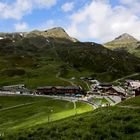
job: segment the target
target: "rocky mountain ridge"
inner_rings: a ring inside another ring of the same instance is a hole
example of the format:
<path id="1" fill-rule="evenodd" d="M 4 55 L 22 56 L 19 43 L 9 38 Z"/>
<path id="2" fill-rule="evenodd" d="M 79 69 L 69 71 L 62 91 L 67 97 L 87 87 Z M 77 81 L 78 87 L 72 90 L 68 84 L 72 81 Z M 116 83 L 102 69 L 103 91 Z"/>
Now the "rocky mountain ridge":
<path id="1" fill-rule="evenodd" d="M 53 38 L 54 39 L 56 38 L 61 39 L 65 39 L 72 42 L 77 42 L 78 40 L 74 38 L 69 36 L 65 31 L 63 28 L 59 27 L 57 27 L 43 31 L 36 30 L 29 32 L 23 32 L 7 33 L 0 33 L 0 40 L 6 39 L 10 39 L 14 41 L 17 40 L 25 38 L 34 37 L 41 36 L 47 39 L 48 39 L 48 43 L 49 42 L 49 38 Z"/>
<path id="2" fill-rule="evenodd" d="M 138 42 L 138 40 L 132 36 L 127 33 L 125 33 L 121 35 L 114 39 L 116 40 L 113 41 L 123 41 L 134 42 Z"/>
<path id="3" fill-rule="evenodd" d="M 139 72 L 140 70 L 140 59 L 126 52 L 121 52 L 113 51 L 104 47 L 103 45 L 92 42 L 85 42 L 75 41 L 61 28 L 55 28 L 45 31 L 38 31 L 36 30 L 31 32 L 21 33 L 0 33 L 1 40 L 0 41 L 0 55 L 1 53 L 0 62 L 0 85 L 24 83 L 28 85 L 33 88 L 44 85 L 58 85 L 67 83 L 61 79 L 55 77 L 59 74 L 62 77 L 68 78 L 73 77 L 88 76 L 93 77 L 102 81 L 109 82 L 113 80 L 132 73 Z"/>
<path id="4" fill-rule="evenodd" d="M 140 46 L 140 41 L 134 37 L 126 33 L 123 34 L 119 36 L 113 40 L 104 44 L 103 44 L 106 48 L 117 51 L 124 51 L 132 54 L 138 57 L 140 57 L 140 48 L 139 50 Z"/>

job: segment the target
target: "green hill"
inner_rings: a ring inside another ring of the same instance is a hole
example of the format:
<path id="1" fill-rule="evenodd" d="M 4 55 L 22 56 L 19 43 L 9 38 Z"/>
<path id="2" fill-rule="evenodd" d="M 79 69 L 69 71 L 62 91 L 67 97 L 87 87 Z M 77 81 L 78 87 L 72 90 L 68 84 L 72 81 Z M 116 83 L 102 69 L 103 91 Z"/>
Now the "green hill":
<path id="1" fill-rule="evenodd" d="M 1 33 L 0 36 L 4 37 L 0 41 L 0 86 L 13 84 L 24 83 L 30 88 L 35 88 L 39 86 L 50 85 L 70 85 L 71 83 L 71 77 L 76 77 L 75 81 L 72 81 L 77 84 L 85 87 L 84 83 L 78 79 L 81 77 L 93 77 L 105 82 L 110 82 L 121 77 L 140 71 L 140 59 L 133 56 L 133 55 L 123 52 L 116 52 L 108 49 L 99 44 L 91 42 L 80 42 L 72 38 L 61 28 L 54 28 L 47 31 L 35 31 L 27 33 Z M 62 79 L 61 77 L 65 78 L 66 80 Z"/>
<path id="2" fill-rule="evenodd" d="M 139 47 L 140 45 L 140 41 L 135 38 L 132 36 L 126 33 L 124 34 L 123 34 L 111 41 L 104 44 L 105 47 L 110 49 L 113 50 L 120 52 L 123 51 L 128 52 L 138 57 L 140 57 L 140 51 Z"/>
<path id="3" fill-rule="evenodd" d="M 6 136 L 5 135 L 5 139 L 15 139 L 13 140 L 22 139 L 27 140 L 29 139 L 34 140 L 38 139 L 39 140 L 45 139 L 54 140 L 69 140 L 73 139 L 86 140 L 88 139 L 93 140 L 119 140 L 124 140 L 122 139 L 129 140 L 138 140 L 140 137 L 140 106 L 140 97 L 129 99 L 124 102 L 113 107 L 109 107 L 101 108 L 91 112 L 80 115 L 78 115 L 74 117 L 51 123 L 47 125 L 46 124 L 27 129 L 22 129 L 16 132 L 17 133 L 12 133 Z"/>
<path id="4" fill-rule="evenodd" d="M 68 117 L 76 115 L 74 114 L 79 114 L 93 110 L 93 107 L 87 104 L 79 102 L 75 102 L 75 106 L 73 102 L 72 102 L 61 100 L 44 97 L 23 96 L 22 96 L 0 96 L 0 133 L 4 133 L 6 134 L 10 132 L 15 132 L 19 130 L 20 129 L 25 129 L 34 127 L 34 126 L 50 122 L 62 119 Z M 76 105 L 76 109 L 75 107 Z"/>

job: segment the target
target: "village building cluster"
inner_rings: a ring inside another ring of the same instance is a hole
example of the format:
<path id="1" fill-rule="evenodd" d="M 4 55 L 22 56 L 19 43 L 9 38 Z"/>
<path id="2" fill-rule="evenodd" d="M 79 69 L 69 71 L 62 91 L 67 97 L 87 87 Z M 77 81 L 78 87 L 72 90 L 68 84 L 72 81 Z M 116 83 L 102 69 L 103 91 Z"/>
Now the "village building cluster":
<path id="1" fill-rule="evenodd" d="M 140 94 L 140 81 L 138 80 L 125 80 L 121 85 L 116 86 L 109 83 L 101 83 L 97 80 L 91 78 L 87 78 L 81 77 L 81 80 L 83 80 L 89 83 L 90 85 L 90 91 L 87 91 L 87 92 L 79 86 L 51 86 L 39 87 L 34 91 L 32 91 L 26 88 L 27 87 L 23 84 L 16 85 L 4 86 L 0 88 L 0 93 L 3 94 L 18 94 L 31 95 L 29 94 L 36 95 L 53 95 L 62 96 L 79 97 L 83 97 L 91 95 L 110 96 L 117 96 L 121 98 L 122 99 L 124 99 L 135 96 L 139 96 Z"/>
<path id="2" fill-rule="evenodd" d="M 123 99 L 124 98 L 128 98 L 134 96 L 139 96 L 140 94 L 140 81 L 138 80 L 125 80 L 125 81 L 121 83 L 121 87 L 120 85 L 115 86 L 117 85 L 113 85 L 108 83 L 100 83 L 99 81 L 95 80 L 89 80 L 88 82 L 92 83 L 91 84 L 91 91 L 88 92 L 88 94 L 93 94 L 106 96 L 109 95 L 119 96 Z"/>
<path id="3" fill-rule="evenodd" d="M 26 88 L 27 87 L 23 84 L 18 84 L 20 85 L 16 85 L 4 86 L 0 88 L 0 93 L 3 94 L 11 94 L 26 95 L 50 95 L 65 96 L 70 96 L 81 97 L 86 96 L 86 93 L 81 87 L 77 86 L 52 86 L 38 87 L 36 90 L 32 91 Z"/>

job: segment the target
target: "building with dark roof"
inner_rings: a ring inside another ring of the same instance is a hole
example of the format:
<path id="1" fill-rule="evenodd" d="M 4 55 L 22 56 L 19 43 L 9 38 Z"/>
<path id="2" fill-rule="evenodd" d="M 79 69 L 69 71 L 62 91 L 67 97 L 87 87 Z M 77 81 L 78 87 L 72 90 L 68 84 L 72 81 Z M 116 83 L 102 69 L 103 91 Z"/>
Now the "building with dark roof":
<path id="1" fill-rule="evenodd" d="M 135 92 L 135 96 L 140 96 L 140 87 L 136 89 Z"/>
<path id="2" fill-rule="evenodd" d="M 66 95 L 71 96 L 82 95 L 80 96 L 84 95 L 85 95 L 85 94 L 84 90 L 77 86 L 65 86 L 67 87 L 61 86 L 47 86 L 45 87 L 41 87 L 37 88 L 37 94 L 44 95 Z"/>

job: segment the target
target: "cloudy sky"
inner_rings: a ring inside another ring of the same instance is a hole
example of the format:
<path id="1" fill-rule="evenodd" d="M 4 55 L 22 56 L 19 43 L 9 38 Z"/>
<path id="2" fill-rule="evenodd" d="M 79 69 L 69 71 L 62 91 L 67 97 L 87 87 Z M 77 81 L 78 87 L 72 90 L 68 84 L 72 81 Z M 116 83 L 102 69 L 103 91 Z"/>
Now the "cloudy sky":
<path id="1" fill-rule="evenodd" d="M 128 33 L 139 39 L 140 39 L 140 0 L 0 0 L 0 32 L 11 32 L 30 31 L 35 29 L 44 30 L 54 27 L 59 26 L 63 27 L 70 35 L 82 41 L 93 41 L 101 43 L 111 40 L 119 35 L 124 33 Z"/>

